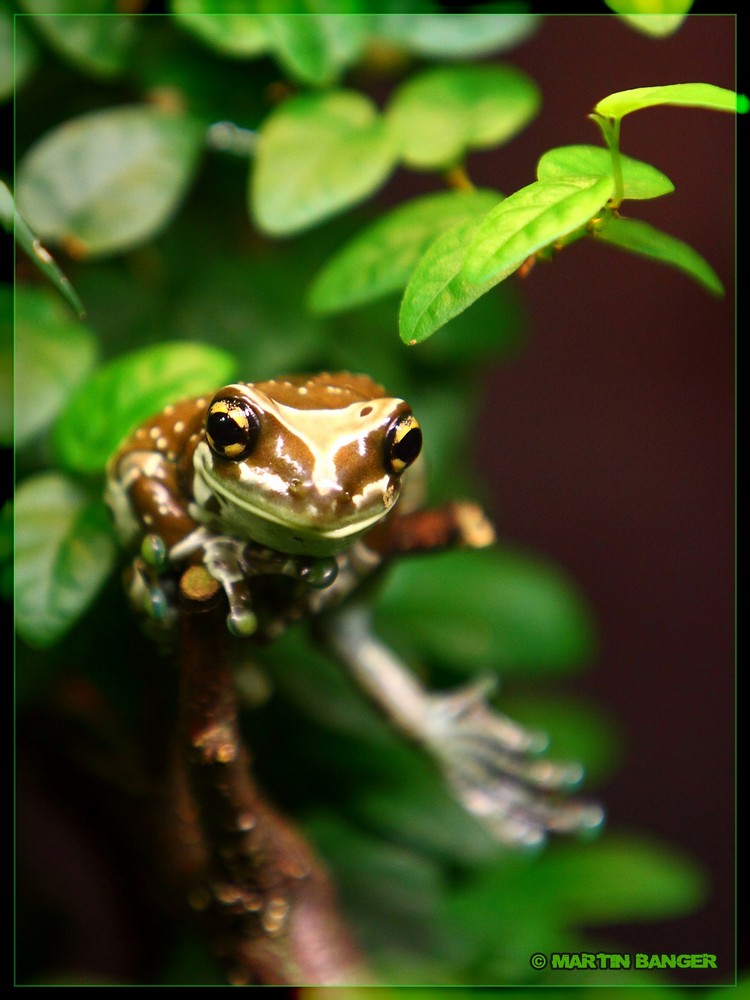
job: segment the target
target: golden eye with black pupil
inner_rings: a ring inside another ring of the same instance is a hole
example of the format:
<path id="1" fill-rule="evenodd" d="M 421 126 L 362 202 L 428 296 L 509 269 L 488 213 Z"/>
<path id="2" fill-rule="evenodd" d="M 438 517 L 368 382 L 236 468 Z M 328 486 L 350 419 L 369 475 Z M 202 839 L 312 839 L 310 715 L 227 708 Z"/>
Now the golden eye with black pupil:
<path id="1" fill-rule="evenodd" d="M 421 451 L 422 443 L 422 432 L 416 419 L 411 414 L 398 417 L 390 426 L 386 434 L 385 443 L 385 454 L 386 468 L 395 474 L 399 474 L 415 461 Z"/>
<path id="2" fill-rule="evenodd" d="M 244 399 L 233 397 L 214 399 L 208 410 L 205 427 L 207 440 L 212 450 L 220 457 L 235 461 L 241 460 L 251 453 L 257 442 L 260 430 L 260 421 L 258 415 Z"/>

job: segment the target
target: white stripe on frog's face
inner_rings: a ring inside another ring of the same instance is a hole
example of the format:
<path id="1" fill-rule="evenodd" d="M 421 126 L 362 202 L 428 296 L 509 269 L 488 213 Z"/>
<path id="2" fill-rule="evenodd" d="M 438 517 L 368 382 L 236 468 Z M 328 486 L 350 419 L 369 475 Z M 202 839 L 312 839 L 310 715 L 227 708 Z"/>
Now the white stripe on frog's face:
<path id="1" fill-rule="evenodd" d="M 384 492 L 391 478 L 385 473 L 379 451 L 377 465 L 377 478 L 373 479 L 374 469 L 367 453 L 372 435 L 379 431 L 384 435 L 390 418 L 403 403 L 396 398 L 382 398 L 363 402 L 359 402 L 340 409 L 319 409 L 303 410 L 272 402 L 274 413 L 287 432 L 306 446 L 313 458 L 311 485 L 317 495 L 321 496 L 342 491 L 336 459 L 343 449 L 358 442 L 361 461 L 361 490 L 352 494 L 352 502 L 358 507 L 374 491 Z"/>

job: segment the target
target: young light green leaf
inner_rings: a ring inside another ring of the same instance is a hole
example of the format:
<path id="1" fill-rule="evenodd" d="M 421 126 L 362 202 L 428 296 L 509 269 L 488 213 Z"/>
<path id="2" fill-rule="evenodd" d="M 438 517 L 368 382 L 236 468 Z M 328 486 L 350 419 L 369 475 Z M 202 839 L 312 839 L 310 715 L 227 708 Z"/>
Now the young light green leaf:
<path id="1" fill-rule="evenodd" d="M 422 560 L 400 562 L 387 581 L 375 608 L 378 628 L 401 648 L 412 647 L 415 655 L 433 659 L 465 674 L 491 668 L 505 674 L 521 672 L 526 676 L 579 667 L 591 657 L 594 645 L 592 617 L 576 588 L 556 568 L 522 552 L 493 549 L 445 553 Z"/>
<path id="2" fill-rule="evenodd" d="M 456 59 L 478 57 L 508 50 L 526 40 L 538 27 L 540 19 L 533 15 L 522 13 L 459 13 L 447 14 L 427 13 L 383 14 L 377 21 L 377 35 L 395 43 L 420 56 L 444 59 Z"/>
<path id="3" fill-rule="evenodd" d="M 43 648 L 53 645 L 79 618 L 90 604 L 113 567 L 116 547 L 106 510 L 101 500 L 91 501 L 81 487 L 60 473 L 48 472 L 26 479 L 17 489 L 15 505 L 16 540 L 16 620 L 19 633 L 30 645 Z"/>
<path id="4" fill-rule="evenodd" d="M 467 252 L 480 225 L 480 219 L 470 219 L 451 228 L 431 243 L 418 261 L 405 290 L 399 313 L 399 328 L 401 340 L 412 346 L 425 340 L 502 280 L 502 275 L 479 284 L 468 282 L 462 273 Z"/>
<path id="5" fill-rule="evenodd" d="M 537 165 L 537 178 L 541 181 L 553 181 L 560 180 L 587 185 L 592 177 L 613 176 L 611 153 L 602 147 L 590 145 L 572 145 L 551 149 L 543 154 Z M 667 176 L 651 165 L 620 154 L 624 197 L 631 199 L 649 199 L 658 197 L 673 191 L 674 186 Z"/>
<path id="6" fill-rule="evenodd" d="M 55 429 L 54 442 L 61 461 L 68 469 L 85 473 L 101 472 L 110 456 L 125 435 L 141 422 L 168 404 L 189 396 L 212 392 L 233 379 L 237 370 L 235 359 L 225 351 L 205 344 L 176 340 L 135 351 L 114 360 L 98 371 L 72 396 Z"/>
<path id="7" fill-rule="evenodd" d="M 331 258 L 317 276 L 310 291 L 309 304 L 314 311 L 322 313 L 337 312 L 391 294 L 405 287 L 418 260 L 429 244 L 444 231 L 468 219 L 477 219 L 488 213 L 503 197 L 498 193 L 486 190 L 442 192 L 417 198 L 396 208 L 364 229 Z"/>
<path id="8" fill-rule="evenodd" d="M 19 88 L 30 74 L 37 60 L 37 49 L 32 39 L 19 18 L 14 19 L 12 10 L 4 1 L 0 6 L 0 102 L 7 100 L 13 96 L 14 87 Z"/>
<path id="9" fill-rule="evenodd" d="M 263 16 L 257 12 L 251 13 L 252 5 L 245 0 L 172 0 L 171 6 L 174 18 L 179 23 L 210 47 L 228 56 L 243 58 L 255 57 L 267 51 L 270 46 L 270 35 Z"/>
<path id="10" fill-rule="evenodd" d="M 362 94 L 350 91 L 332 91 L 327 93 L 298 95 L 286 101 L 262 124 L 249 195 L 251 212 L 259 228 L 272 235 L 285 235 L 301 231 L 368 197 L 385 181 L 395 165 L 396 155 L 395 143 L 373 103 Z"/>
<path id="11" fill-rule="evenodd" d="M 175 212 L 194 175 L 203 138 L 203 128 L 193 120 L 145 106 L 124 106 L 93 112 L 64 123 L 43 136 L 26 154 L 19 166 L 16 195 L 19 210 L 42 239 L 60 243 L 73 257 L 102 256 L 124 251 L 155 235 Z"/>
<path id="12" fill-rule="evenodd" d="M 125 68 L 137 34 L 137 24 L 134 18 L 120 13 L 114 0 L 77 0 L 73 11 L 69 0 L 18 0 L 26 13 L 33 15 L 34 26 L 60 55 L 79 70 L 97 77 L 108 78 L 119 75 Z"/>
<path id="13" fill-rule="evenodd" d="M 16 442 L 19 446 L 30 445 L 47 431 L 76 389 L 87 377 L 93 368 L 98 351 L 96 338 L 88 327 L 70 317 L 68 311 L 56 297 L 45 289 L 18 286 L 16 292 Z"/>
<path id="14" fill-rule="evenodd" d="M 535 83 L 526 74 L 511 65 L 483 65 L 443 66 L 426 70 L 411 78 L 397 90 L 386 112 L 386 121 L 399 143 L 401 159 L 412 168 L 426 170 L 450 167 L 460 161 L 469 149 L 487 148 L 505 142 L 527 125 L 537 113 L 540 103 L 540 93 Z"/>
<path id="15" fill-rule="evenodd" d="M 608 7 L 620 15 L 622 19 L 642 33 L 655 37 L 667 37 L 677 31 L 692 7 L 693 0 L 605 0 Z"/>
<path id="16" fill-rule="evenodd" d="M 15 210 L 13 196 L 5 184 L 0 180 L 0 223 L 7 232 L 14 233 L 16 240 L 37 267 L 71 306 L 80 318 L 86 314 L 83 304 L 69 280 L 46 249 L 28 226 L 25 221 Z"/>
<path id="17" fill-rule="evenodd" d="M 606 118 L 619 119 L 632 112 L 646 108 L 661 105 L 670 105 L 688 107 L 700 107 L 718 111 L 735 112 L 746 112 L 748 106 L 747 97 L 737 94 L 733 91 L 710 84 L 700 83 L 683 84 L 638 88 L 609 95 L 595 106 L 594 113 Z"/>
<path id="18" fill-rule="evenodd" d="M 530 255 L 585 226 L 601 209 L 613 193 L 614 183 L 611 176 L 604 176 L 597 179 L 590 178 L 588 186 L 568 181 L 538 181 L 521 189 L 507 198 L 484 219 L 468 251 L 462 275 L 470 282 L 485 282 L 492 279 L 500 280 L 516 270 Z"/>
<path id="19" fill-rule="evenodd" d="M 724 287 L 719 277 L 707 261 L 696 251 L 686 243 L 639 220 L 610 217 L 602 227 L 595 232 L 595 237 L 620 248 L 660 261 L 685 272 L 713 294 L 720 296 L 724 295 Z"/>

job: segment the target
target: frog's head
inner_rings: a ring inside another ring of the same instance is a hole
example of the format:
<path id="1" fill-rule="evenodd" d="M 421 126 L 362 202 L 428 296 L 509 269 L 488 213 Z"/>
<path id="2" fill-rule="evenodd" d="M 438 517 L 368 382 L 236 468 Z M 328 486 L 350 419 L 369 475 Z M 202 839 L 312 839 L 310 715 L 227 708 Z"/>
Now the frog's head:
<path id="1" fill-rule="evenodd" d="M 276 380 L 254 384 L 238 383 L 223 388 L 214 396 L 207 409 L 204 439 L 197 445 L 194 456 L 194 490 L 198 519 L 225 533 L 246 538 L 284 552 L 312 555 L 331 555 L 344 550 L 388 512 L 399 497 L 403 472 L 418 458 L 422 441 L 421 430 L 406 402 L 389 396 L 366 376 L 338 373 Z"/>

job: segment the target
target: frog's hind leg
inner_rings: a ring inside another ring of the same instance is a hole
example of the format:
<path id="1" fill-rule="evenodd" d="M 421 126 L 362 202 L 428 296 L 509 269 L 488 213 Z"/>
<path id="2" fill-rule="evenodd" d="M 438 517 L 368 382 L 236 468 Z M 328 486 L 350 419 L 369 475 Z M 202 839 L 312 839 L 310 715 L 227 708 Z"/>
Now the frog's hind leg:
<path id="1" fill-rule="evenodd" d="M 328 649 L 342 662 L 381 710 L 411 740 L 425 748 L 436 761 L 456 798 L 502 842 L 531 846 L 542 842 L 549 833 L 585 832 L 600 827 L 604 814 L 598 805 L 565 796 L 580 781 L 584 772 L 579 765 L 552 762 L 538 756 L 546 745 L 546 738 L 524 728 L 496 711 L 486 702 L 494 681 L 481 680 L 455 692 L 438 694 L 427 691 L 393 652 L 372 633 L 368 608 L 361 604 L 351 604 L 325 616 L 318 623 L 319 633 Z"/>

